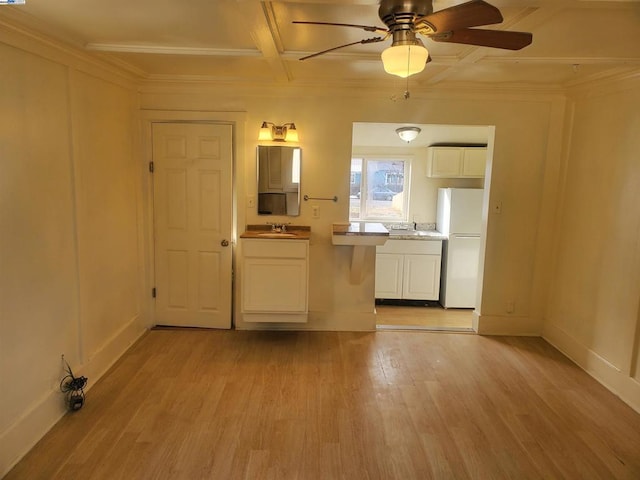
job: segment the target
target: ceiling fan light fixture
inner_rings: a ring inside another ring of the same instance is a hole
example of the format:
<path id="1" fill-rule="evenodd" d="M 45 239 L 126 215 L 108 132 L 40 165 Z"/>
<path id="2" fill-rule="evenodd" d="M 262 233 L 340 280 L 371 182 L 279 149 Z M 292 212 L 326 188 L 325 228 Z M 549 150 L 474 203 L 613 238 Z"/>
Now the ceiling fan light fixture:
<path id="1" fill-rule="evenodd" d="M 401 139 L 407 143 L 409 143 L 417 137 L 422 130 L 418 127 L 407 126 L 396 129 L 396 132 Z"/>
<path id="2" fill-rule="evenodd" d="M 405 44 L 403 45 L 393 45 L 384 50 L 381 55 L 384 69 L 387 73 L 404 78 L 422 72 L 426 65 L 429 53 L 427 49 L 422 45 L 418 44 Z"/>

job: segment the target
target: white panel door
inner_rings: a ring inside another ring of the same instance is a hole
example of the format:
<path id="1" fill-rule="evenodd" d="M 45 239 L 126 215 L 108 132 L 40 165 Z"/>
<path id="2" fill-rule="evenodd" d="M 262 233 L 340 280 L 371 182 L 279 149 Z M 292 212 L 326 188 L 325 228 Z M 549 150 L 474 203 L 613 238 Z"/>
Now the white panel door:
<path id="1" fill-rule="evenodd" d="M 154 173 L 153 178 L 154 205 L 155 275 L 156 298 L 155 307 L 155 323 L 159 325 L 185 326 L 215 328 L 231 328 L 232 250 L 231 246 L 232 222 L 232 133 L 230 125 L 178 123 L 155 123 L 152 128 Z"/>

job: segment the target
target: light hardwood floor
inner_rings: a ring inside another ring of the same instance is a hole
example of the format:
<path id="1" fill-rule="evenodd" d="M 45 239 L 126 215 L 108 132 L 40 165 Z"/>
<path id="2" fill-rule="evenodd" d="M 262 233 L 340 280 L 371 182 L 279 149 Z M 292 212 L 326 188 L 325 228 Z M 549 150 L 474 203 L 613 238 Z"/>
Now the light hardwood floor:
<path id="1" fill-rule="evenodd" d="M 89 391 L 84 409 L 64 417 L 8 475 L 5 479 L 301 479 L 636 479 L 640 478 L 640 416 L 540 338 L 486 337 L 476 335 L 386 331 L 373 333 L 302 332 L 258 332 L 157 329 L 149 332 Z"/>
<path id="2" fill-rule="evenodd" d="M 422 306 L 405 306 L 383 305 L 376 305 L 376 323 L 379 327 L 384 326 L 401 327 L 420 328 L 442 330 L 465 330 L 472 331 L 473 309 L 447 309 L 437 306 L 426 307 Z"/>

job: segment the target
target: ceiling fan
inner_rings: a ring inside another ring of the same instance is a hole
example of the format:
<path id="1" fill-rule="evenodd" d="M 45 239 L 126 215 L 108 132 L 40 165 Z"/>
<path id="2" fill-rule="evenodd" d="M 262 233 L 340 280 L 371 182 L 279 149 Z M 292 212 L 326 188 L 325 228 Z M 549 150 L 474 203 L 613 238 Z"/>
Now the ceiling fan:
<path id="1" fill-rule="evenodd" d="M 365 39 L 335 47 L 299 58 L 305 60 L 353 45 L 375 43 L 384 41 L 391 37 L 393 44 L 382 52 L 383 66 L 387 72 L 405 78 L 423 70 L 426 64 L 431 60 L 428 52 L 418 34 L 438 42 L 446 42 L 515 50 L 521 49 L 532 43 L 532 34 L 527 32 L 518 32 L 472 28 L 485 25 L 499 24 L 504 20 L 498 9 L 482 0 L 473 0 L 434 12 L 432 4 L 434 0 L 381 0 L 378 12 L 380 19 L 388 28 L 353 24 L 306 21 L 293 21 L 294 24 L 326 25 L 358 28 L 370 32 L 377 32 L 384 35 Z"/>

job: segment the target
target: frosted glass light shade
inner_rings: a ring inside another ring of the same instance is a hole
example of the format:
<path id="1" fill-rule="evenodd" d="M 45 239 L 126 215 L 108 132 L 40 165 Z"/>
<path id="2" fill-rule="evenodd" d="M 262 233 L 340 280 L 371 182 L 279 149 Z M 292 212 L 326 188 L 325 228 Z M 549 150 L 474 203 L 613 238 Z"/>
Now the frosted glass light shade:
<path id="1" fill-rule="evenodd" d="M 271 125 L 270 127 L 267 122 L 263 122 L 263 123 L 259 131 L 259 135 L 258 140 L 261 141 L 269 141 L 273 140 L 273 133 Z"/>
<path id="2" fill-rule="evenodd" d="M 418 127 L 413 127 L 409 126 L 407 127 L 403 127 L 396 129 L 396 133 L 398 134 L 401 139 L 407 143 L 409 143 L 415 139 L 422 130 Z"/>
<path id="3" fill-rule="evenodd" d="M 424 70 L 428 57 L 428 51 L 423 45 L 397 45 L 389 47 L 382 52 L 381 56 L 384 68 L 386 72 L 404 78 L 420 72 Z"/>
<path id="4" fill-rule="evenodd" d="M 290 142 L 297 142 L 299 141 L 298 132 L 294 124 L 292 124 L 286 129 L 285 141 Z"/>

